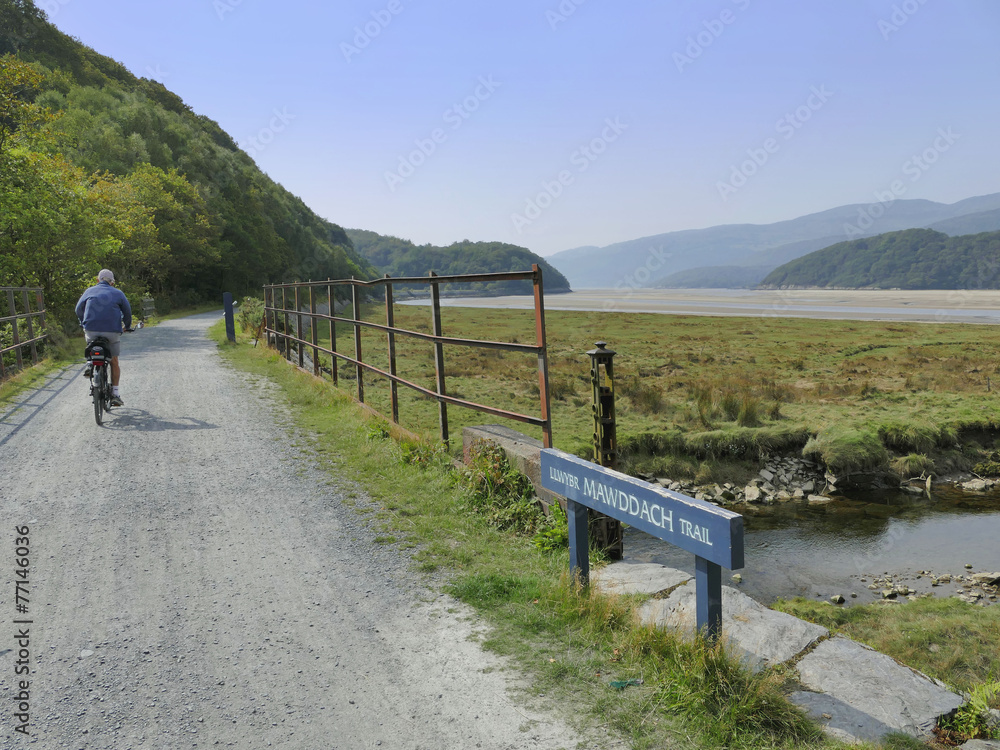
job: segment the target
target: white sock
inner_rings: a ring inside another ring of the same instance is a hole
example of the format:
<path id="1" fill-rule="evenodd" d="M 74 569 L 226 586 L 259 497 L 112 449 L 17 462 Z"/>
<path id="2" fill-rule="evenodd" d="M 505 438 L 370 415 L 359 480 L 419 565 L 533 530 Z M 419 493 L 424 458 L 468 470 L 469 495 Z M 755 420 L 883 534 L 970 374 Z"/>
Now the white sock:
<path id="1" fill-rule="evenodd" d="M 113 396 L 115 397 L 119 397 L 120 395 L 118 386 L 113 386 L 112 388 Z"/>

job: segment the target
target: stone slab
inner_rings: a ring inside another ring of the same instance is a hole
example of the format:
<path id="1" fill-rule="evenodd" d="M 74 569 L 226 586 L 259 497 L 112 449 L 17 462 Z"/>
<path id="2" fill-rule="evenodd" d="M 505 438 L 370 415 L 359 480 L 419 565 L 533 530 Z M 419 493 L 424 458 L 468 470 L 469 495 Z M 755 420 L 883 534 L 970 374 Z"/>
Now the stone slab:
<path id="1" fill-rule="evenodd" d="M 961 697 L 916 671 L 901 665 L 890 657 L 842 636 L 837 636 L 821 643 L 797 664 L 801 684 L 810 691 L 791 695 L 792 701 L 802 706 L 834 736 L 849 742 L 876 741 L 889 732 L 899 732 L 918 738 L 929 736 L 939 717 L 959 707 L 964 702 Z M 823 718 L 824 713 L 832 718 Z"/>
<path id="2" fill-rule="evenodd" d="M 770 610 L 744 594 L 730 587 L 722 587 L 722 636 L 731 652 L 743 660 L 748 667 L 756 671 L 788 661 L 821 638 L 828 635 L 828 630 L 818 625 L 806 622 L 788 614 Z M 695 634 L 697 618 L 695 586 L 692 582 L 677 589 L 668 598 L 646 602 L 640 609 L 639 614 L 643 621 L 655 625 L 679 630 L 689 635 Z"/>
<path id="3" fill-rule="evenodd" d="M 672 568 L 653 563 L 640 563 L 618 562 L 591 572 L 591 585 L 609 593 L 626 594 L 632 593 L 655 594 L 678 586 L 692 580 L 692 576 Z"/>
<path id="4" fill-rule="evenodd" d="M 960 750 L 1000 750 L 1000 740 L 971 740 L 960 746 Z"/>

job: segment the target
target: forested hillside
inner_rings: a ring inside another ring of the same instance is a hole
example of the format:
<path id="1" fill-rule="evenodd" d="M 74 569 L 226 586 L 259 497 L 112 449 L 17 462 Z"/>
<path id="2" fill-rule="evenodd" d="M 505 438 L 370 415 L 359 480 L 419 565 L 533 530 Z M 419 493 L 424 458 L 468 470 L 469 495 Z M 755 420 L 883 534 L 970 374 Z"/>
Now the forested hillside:
<path id="1" fill-rule="evenodd" d="M 762 288 L 806 287 L 929 289 L 1000 289 L 1000 231 L 953 237 L 928 229 L 910 229 L 837 244 L 795 260 L 780 267 L 767 276 L 761 284 Z"/>
<path id="2" fill-rule="evenodd" d="M 376 270 L 356 253 L 342 228 L 315 215 L 302 201 L 268 178 L 216 123 L 191 111 L 180 99 L 157 82 L 132 76 L 123 66 L 59 32 L 31 0 L 0 0 L 0 285 L 43 285 L 49 307 L 62 320 L 72 319 L 71 305 L 103 265 L 114 269 L 122 287 L 133 299 L 150 292 L 166 304 L 218 298 L 222 291 L 257 293 L 264 282 L 310 278 L 372 277 Z"/>
<path id="3" fill-rule="evenodd" d="M 545 293 L 569 292 L 571 287 L 565 277 L 545 260 L 523 247 L 497 242 L 457 242 L 447 247 L 428 245 L 417 246 L 410 241 L 365 230 L 348 229 L 347 233 L 359 253 L 385 273 L 395 276 L 426 276 L 431 270 L 440 275 L 453 274 L 530 271 L 533 264 L 538 264 L 542 270 Z M 530 282 L 511 281 L 482 284 L 454 285 L 446 290 L 450 293 L 507 294 L 529 294 L 533 292 Z"/>

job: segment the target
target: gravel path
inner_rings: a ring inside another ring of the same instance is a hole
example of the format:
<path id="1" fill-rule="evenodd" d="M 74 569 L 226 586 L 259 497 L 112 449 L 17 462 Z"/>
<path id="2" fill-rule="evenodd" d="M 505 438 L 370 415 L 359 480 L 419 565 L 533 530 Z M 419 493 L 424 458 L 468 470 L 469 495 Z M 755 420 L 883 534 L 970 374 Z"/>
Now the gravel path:
<path id="1" fill-rule="evenodd" d="M 122 359 L 124 408 L 114 410 L 98 428 L 79 367 L 72 367 L 0 411 L 0 547 L 4 586 L 0 594 L 0 730 L 3 748 L 83 749 L 274 748 L 321 750 L 336 748 L 558 748 L 609 744 L 582 738 L 561 721 L 511 702 L 512 673 L 468 638 L 479 626 L 460 605 L 421 586 L 403 553 L 372 543 L 373 533 L 341 499 L 355 489 L 318 472 L 297 448 L 268 395 L 268 386 L 225 368 L 204 331 L 218 314 L 175 320 L 125 336 Z M 30 601 L 28 614 L 17 615 L 11 566 L 17 525 L 30 527 Z M 15 661 L 20 650 L 16 628 L 30 629 L 29 737 L 17 733 Z"/>

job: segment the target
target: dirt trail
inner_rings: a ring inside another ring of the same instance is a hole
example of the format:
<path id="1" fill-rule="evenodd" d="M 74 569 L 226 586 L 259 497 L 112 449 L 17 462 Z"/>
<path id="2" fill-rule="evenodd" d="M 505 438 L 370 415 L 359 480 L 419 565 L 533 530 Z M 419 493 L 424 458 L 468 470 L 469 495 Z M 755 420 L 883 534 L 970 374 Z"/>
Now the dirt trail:
<path id="1" fill-rule="evenodd" d="M 420 586 L 403 554 L 372 543 L 373 534 L 341 499 L 355 489 L 332 482 L 295 449 L 263 385 L 256 385 L 224 366 L 203 332 L 218 314 L 171 321 L 124 337 L 122 407 L 96 427 L 80 368 L 70 368 L 0 412 L 0 559 L 5 560 L 0 605 L 0 734 L 3 748 L 81 749 L 278 748 L 321 750 L 336 748 L 545 748 L 597 746 L 552 717 L 510 702 L 510 675 L 468 639 L 477 624 L 455 603 Z M 15 661 L 18 650 L 14 619 L 29 618 L 30 648 L 30 737 L 15 732 Z M 30 601 L 28 614 L 17 615 L 11 567 L 17 525 L 30 527 Z"/>

